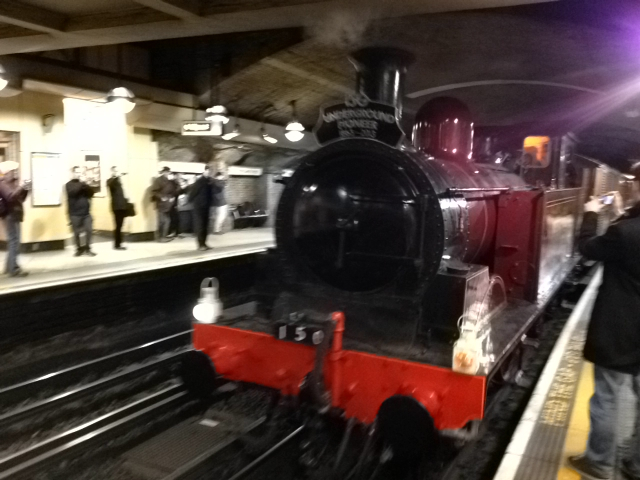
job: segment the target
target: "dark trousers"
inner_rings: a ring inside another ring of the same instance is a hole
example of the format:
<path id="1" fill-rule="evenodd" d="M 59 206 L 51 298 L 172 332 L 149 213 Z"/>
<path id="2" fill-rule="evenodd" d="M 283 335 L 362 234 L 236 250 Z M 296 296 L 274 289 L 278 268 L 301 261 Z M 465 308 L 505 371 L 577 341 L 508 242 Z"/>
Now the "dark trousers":
<path id="1" fill-rule="evenodd" d="M 21 228 L 20 221 L 16 220 L 13 216 L 9 214 L 4 219 L 5 230 L 7 235 L 8 250 L 6 260 L 6 264 L 4 273 L 10 274 L 14 274 L 20 270 L 17 260 L 20 248 L 20 238 Z"/>
<path id="2" fill-rule="evenodd" d="M 126 211 L 122 210 L 113 211 L 115 226 L 114 235 L 114 243 L 116 248 L 120 247 L 122 243 L 122 230 L 123 222 L 125 217 Z"/>
<path id="3" fill-rule="evenodd" d="M 206 245 L 206 239 L 208 234 L 209 222 L 209 209 L 202 209 L 194 208 L 193 213 L 193 218 L 194 232 L 196 236 L 199 248 Z"/>
<path id="4" fill-rule="evenodd" d="M 91 215 L 78 216 L 72 215 L 70 219 L 74 235 L 76 246 L 78 251 L 89 251 L 90 249 L 92 232 L 92 219 Z M 80 234 L 84 232 L 85 234 L 85 244 L 86 245 L 82 246 L 80 240 Z"/>

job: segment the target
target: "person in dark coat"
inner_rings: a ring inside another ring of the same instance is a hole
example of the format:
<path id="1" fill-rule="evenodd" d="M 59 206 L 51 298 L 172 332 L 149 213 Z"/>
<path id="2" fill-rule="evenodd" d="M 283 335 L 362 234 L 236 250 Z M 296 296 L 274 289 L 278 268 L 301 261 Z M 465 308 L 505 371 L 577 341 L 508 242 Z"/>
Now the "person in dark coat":
<path id="1" fill-rule="evenodd" d="M 177 194 L 177 189 L 175 184 L 169 177 L 171 172 L 168 167 L 163 167 L 159 176 L 154 181 L 151 189 L 152 199 L 155 203 L 158 217 L 157 241 L 164 242 L 171 240 L 168 236 L 171 220 L 170 214 L 175 202 Z"/>
<path id="2" fill-rule="evenodd" d="M 224 176 L 221 172 L 217 172 L 213 181 L 213 205 L 215 208 L 215 218 L 214 233 L 219 235 L 222 234 L 222 227 L 227 215 L 228 208 L 225 195 L 226 181 Z"/>
<path id="3" fill-rule="evenodd" d="M 124 194 L 121 178 L 122 174 L 119 174 L 117 167 L 113 166 L 111 169 L 111 176 L 107 181 L 107 186 L 109 190 L 111 199 L 111 208 L 114 218 L 115 225 L 114 236 L 114 248 L 117 250 L 126 250 L 126 248 L 122 246 L 122 228 L 127 209 L 128 202 Z"/>
<path id="4" fill-rule="evenodd" d="M 595 392 L 590 401 L 591 427 L 586 452 L 569 458 L 570 465 L 581 474 L 590 478 L 605 479 L 612 478 L 616 459 L 616 434 L 618 397 L 625 381 L 631 379 L 636 396 L 640 401 L 640 163 L 632 170 L 635 175 L 634 192 L 637 203 L 610 225 L 602 236 L 596 236 L 598 213 L 605 206 L 600 198 L 593 198 L 586 205 L 579 245 L 580 252 L 587 258 L 603 262 L 603 277 L 591 315 L 584 352 L 585 358 L 594 364 Z M 623 460 L 622 470 L 631 479 L 640 480 L 640 441 L 632 450 L 628 459 Z M 622 210 L 622 200 L 616 191 L 613 209 Z"/>
<path id="5" fill-rule="evenodd" d="M 84 254 L 91 256 L 97 255 L 91 250 L 92 226 L 92 217 L 90 212 L 91 200 L 95 192 L 93 188 L 86 183 L 81 173 L 80 167 L 72 167 L 72 179 L 65 185 L 68 201 L 68 213 L 73 232 L 76 245 L 75 257 Z M 80 237 L 81 233 L 85 233 L 85 241 L 84 245 L 81 244 Z"/>
<path id="6" fill-rule="evenodd" d="M 19 166 L 17 162 L 10 161 L 0 162 L 0 173 L 3 177 L 0 181 L 0 198 L 3 203 L 3 210 L 2 214 L 7 238 L 8 249 L 5 268 L 5 273 L 12 277 L 24 277 L 29 274 L 18 265 L 18 258 L 20 247 L 20 225 L 23 220 L 24 216 L 23 204 L 31 188 L 31 181 L 25 181 L 21 186 L 19 183 L 18 168 Z"/>
<path id="7" fill-rule="evenodd" d="M 213 198 L 212 184 L 210 176 L 210 170 L 207 165 L 203 173 L 191 186 L 188 193 L 189 202 L 193 205 L 193 214 L 194 232 L 196 236 L 198 244 L 198 250 L 210 250 L 211 248 L 206 243 L 209 226 L 209 219 Z"/>

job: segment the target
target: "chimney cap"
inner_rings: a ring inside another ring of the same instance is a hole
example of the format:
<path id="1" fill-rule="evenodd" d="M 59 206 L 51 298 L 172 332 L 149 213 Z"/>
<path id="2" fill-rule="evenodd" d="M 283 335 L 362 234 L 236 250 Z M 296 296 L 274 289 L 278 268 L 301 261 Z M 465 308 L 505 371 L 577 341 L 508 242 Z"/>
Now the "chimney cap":
<path id="1" fill-rule="evenodd" d="M 415 62 L 415 55 L 408 51 L 400 48 L 392 47 L 373 46 L 360 49 L 352 53 L 349 58 L 354 65 L 356 69 L 375 67 L 379 65 L 392 65 L 397 68 L 406 68 Z"/>

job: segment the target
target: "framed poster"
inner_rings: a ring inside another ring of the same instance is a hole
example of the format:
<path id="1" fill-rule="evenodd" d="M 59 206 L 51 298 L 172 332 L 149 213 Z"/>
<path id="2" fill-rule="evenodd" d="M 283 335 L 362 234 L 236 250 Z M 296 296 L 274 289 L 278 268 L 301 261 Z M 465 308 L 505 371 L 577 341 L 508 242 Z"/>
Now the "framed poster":
<path id="1" fill-rule="evenodd" d="M 88 152 L 82 152 L 84 159 L 84 174 L 86 183 L 93 188 L 97 197 L 104 197 L 105 193 L 102 187 L 101 174 L 101 156 L 99 152 Z"/>
<path id="2" fill-rule="evenodd" d="M 31 198 L 32 206 L 36 207 L 45 206 L 60 206 L 62 202 L 62 197 L 64 185 L 68 179 L 67 165 L 58 153 L 31 152 L 31 173 L 32 187 Z"/>

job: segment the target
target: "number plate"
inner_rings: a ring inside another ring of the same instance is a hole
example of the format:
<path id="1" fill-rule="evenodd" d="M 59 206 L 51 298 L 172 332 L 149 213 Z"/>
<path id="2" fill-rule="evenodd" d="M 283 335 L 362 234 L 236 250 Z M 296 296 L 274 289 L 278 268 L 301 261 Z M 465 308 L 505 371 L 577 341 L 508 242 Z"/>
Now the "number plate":
<path id="1" fill-rule="evenodd" d="M 274 334 L 277 339 L 316 346 L 320 344 L 324 339 L 324 333 L 321 328 L 314 326 L 298 324 L 292 324 L 281 322 L 277 322 L 275 325 L 275 329 Z"/>

